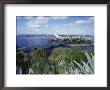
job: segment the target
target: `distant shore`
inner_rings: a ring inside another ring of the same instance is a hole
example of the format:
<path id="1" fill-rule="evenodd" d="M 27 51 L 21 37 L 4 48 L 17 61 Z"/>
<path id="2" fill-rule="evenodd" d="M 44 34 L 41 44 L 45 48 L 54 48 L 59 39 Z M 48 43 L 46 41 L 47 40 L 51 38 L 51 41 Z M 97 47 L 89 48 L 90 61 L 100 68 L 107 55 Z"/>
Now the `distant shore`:
<path id="1" fill-rule="evenodd" d="M 94 46 L 94 44 L 69 44 L 69 46 Z"/>

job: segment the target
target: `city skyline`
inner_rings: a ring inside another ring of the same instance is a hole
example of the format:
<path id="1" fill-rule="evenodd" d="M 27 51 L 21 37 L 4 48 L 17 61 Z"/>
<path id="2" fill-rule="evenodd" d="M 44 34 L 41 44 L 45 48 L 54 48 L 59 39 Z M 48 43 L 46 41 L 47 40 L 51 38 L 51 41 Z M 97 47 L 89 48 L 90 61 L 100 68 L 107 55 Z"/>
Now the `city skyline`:
<path id="1" fill-rule="evenodd" d="M 74 35 L 94 35 L 94 16 L 17 16 L 16 19 L 16 24 L 17 34 L 59 34 Z"/>

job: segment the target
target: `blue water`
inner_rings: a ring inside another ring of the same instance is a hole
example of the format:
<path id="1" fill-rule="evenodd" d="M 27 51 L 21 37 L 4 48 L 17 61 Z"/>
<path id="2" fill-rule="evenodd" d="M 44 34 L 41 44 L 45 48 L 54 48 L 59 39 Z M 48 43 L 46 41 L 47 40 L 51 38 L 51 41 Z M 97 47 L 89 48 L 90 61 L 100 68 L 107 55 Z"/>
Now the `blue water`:
<path id="1" fill-rule="evenodd" d="M 94 50 L 94 45 L 90 45 L 92 46 L 80 46 L 81 50 L 88 51 Z"/>
<path id="2" fill-rule="evenodd" d="M 44 37 L 46 36 L 39 37 L 35 36 L 37 37 L 20 37 L 18 36 L 16 41 L 17 45 L 21 48 L 21 47 L 34 48 L 41 48 L 39 47 L 43 48 L 47 48 L 51 46 L 48 44 L 48 40 L 50 40 L 50 37 Z"/>
<path id="3" fill-rule="evenodd" d="M 30 49 L 31 50 L 35 48 L 48 48 L 46 49 L 51 48 L 53 47 L 47 42 L 52 38 L 48 36 L 42 36 L 28 37 L 23 37 L 17 36 L 17 38 L 16 42 L 19 48 L 23 48 L 27 50 L 28 49 L 29 50 Z M 93 45 L 91 46 L 81 46 L 79 47 L 83 50 L 94 50 L 94 46 Z M 69 46 L 65 46 L 65 45 L 62 47 L 67 47 Z"/>

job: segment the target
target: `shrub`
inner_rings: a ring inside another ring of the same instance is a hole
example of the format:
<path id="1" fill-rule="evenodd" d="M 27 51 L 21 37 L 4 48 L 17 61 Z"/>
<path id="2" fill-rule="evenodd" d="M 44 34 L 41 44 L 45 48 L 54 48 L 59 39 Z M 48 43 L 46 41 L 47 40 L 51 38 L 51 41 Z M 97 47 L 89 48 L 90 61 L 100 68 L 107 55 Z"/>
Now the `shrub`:
<path id="1" fill-rule="evenodd" d="M 37 60 L 47 59 L 48 55 L 47 51 L 45 50 L 47 49 L 39 48 L 38 49 L 33 51 L 32 54 L 34 58 L 35 56 L 36 61 Z"/>
<path id="2" fill-rule="evenodd" d="M 93 74 L 94 72 L 94 57 L 91 53 L 91 58 L 90 56 L 86 51 L 85 54 L 87 58 L 87 63 L 83 61 L 81 61 L 83 65 L 79 64 L 78 62 L 74 61 L 76 64 L 76 66 L 77 64 L 80 69 L 80 73 L 85 74 Z"/>
<path id="3" fill-rule="evenodd" d="M 60 47 L 57 48 L 54 48 L 51 55 L 50 54 L 49 60 L 57 61 L 65 59 L 65 55 L 66 57 L 64 48 Z"/>

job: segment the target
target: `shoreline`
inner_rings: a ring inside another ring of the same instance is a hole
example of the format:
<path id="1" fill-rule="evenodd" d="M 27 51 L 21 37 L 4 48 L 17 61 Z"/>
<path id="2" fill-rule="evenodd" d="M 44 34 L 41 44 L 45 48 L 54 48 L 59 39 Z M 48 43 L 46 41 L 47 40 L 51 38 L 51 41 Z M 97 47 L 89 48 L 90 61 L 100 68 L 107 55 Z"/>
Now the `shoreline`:
<path id="1" fill-rule="evenodd" d="M 69 46 L 94 46 L 94 44 L 69 44 Z"/>

